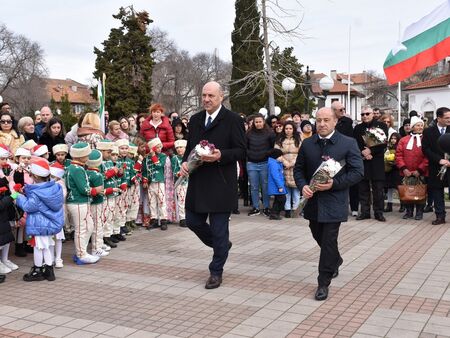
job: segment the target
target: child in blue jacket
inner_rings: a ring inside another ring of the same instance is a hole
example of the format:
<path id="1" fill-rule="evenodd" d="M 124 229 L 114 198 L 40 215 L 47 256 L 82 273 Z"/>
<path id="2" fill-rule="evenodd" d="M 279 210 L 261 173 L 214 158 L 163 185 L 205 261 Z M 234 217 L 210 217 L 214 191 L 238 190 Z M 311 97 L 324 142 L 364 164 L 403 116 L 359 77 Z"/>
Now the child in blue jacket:
<path id="1" fill-rule="evenodd" d="M 283 171 L 282 157 L 283 153 L 280 149 L 275 149 L 275 148 L 268 151 L 268 195 L 270 196 L 274 195 L 274 199 L 270 214 L 269 219 L 274 220 L 281 220 L 280 214 L 284 207 L 286 200 L 286 192 L 285 181 Z"/>
<path id="2" fill-rule="evenodd" d="M 54 281 L 55 277 L 53 269 L 53 258 L 52 249 L 55 245 L 53 236 L 60 232 L 64 224 L 64 200 L 62 186 L 49 179 L 50 175 L 50 169 L 48 161 L 42 158 L 37 158 L 31 162 L 30 171 L 33 179 L 35 183 L 26 185 L 24 189 L 24 195 L 14 192 L 11 197 L 16 198 L 16 205 L 27 213 L 26 226 L 26 237 L 33 237 L 32 243 L 34 243 L 34 264 L 29 273 L 23 276 L 23 281 L 41 281 L 46 279 L 49 281 Z"/>

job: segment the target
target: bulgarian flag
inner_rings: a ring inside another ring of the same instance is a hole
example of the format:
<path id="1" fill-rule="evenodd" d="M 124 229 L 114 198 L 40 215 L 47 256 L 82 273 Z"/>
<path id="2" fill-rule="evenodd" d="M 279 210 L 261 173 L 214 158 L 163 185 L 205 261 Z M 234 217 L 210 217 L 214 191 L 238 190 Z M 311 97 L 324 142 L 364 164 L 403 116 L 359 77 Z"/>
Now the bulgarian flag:
<path id="1" fill-rule="evenodd" d="M 384 70 L 389 84 L 393 84 L 401 81 L 409 77 L 418 71 L 435 64 L 440 60 L 450 55 L 450 0 L 446 1 L 430 13 L 416 22 L 408 26 L 405 31 L 403 36 L 396 47 L 390 52 L 384 64 Z"/>
<path id="2" fill-rule="evenodd" d="M 98 79 L 97 94 L 98 99 L 99 103 L 99 107 L 98 111 L 100 118 L 100 123 L 102 131 L 103 132 L 105 132 L 106 128 L 105 119 L 105 113 L 104 115 L 105 109 L 105 84 L 106 76 L 103 72 L 102 77 L 102 79 Z"/>

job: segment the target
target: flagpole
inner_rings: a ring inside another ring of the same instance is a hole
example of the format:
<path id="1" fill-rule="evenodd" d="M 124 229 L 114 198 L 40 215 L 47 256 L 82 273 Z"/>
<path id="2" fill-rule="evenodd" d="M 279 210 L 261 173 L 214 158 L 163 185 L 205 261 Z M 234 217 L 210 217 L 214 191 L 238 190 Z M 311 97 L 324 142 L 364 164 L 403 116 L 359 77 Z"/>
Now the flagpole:
<path id="1" fill-rule="evenodd" d="M 399 130 L 401 123 L 401 81 L 399 81 L 398 84 L 398 109 L 397 130 Z M 399 29 L 398 36 L 399 41 L 401 41 L 401 24 L 399 20 Z"/>
<path id="2" fill-rule="evenodd" d="M 348 90 L 347 97 L 347 112 L 348 114 L 352 114 L 351 103 L 351 99 L 350 95 L 351 89 L 350 85 L 351 79 L 350 67 L 351 57 L 351 25 L 349 25 L 349 32 L 348 49 L 349 47 L 348 54 L 348 77 L 347 92 Z M 356 112 L 355 110 L 354 119 L 355 121 L 356 119 Z"/>

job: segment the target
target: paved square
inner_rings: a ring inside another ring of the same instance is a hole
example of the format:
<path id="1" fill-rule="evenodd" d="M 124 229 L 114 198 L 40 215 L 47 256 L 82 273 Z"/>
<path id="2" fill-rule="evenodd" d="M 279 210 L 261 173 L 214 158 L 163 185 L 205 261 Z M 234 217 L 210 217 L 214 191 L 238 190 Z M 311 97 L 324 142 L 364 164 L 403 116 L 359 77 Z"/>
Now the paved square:
<path id="1" fill-rule="evenodd" d="M 139 229 L 97 264 L 89 266 L 77 266 L 70 261 L 74 242 L 64 243 L 64 268 L 56 271 L 56 282 L 23 282 L 22 277 L 32 265 L 31 254 L 26 258 L 11 257 L 21 268 L 9 274 L 5 283 L 0 285 L 0 337 L 280 337 L 450 337 L 450 223 L 432 227 L 433 214 L 426 214 L 423 221 L 403 220 L 397 211 L 386 214 L 387 222 L 381 223 L 374 220 L 356 221 L 352 218 L 341 226 L 339 243 L 344 262 L 339 277 L 332 282 L 329 299 L 321 303 L 314 300 L 319 251 L 303 218 L 270 221 L 261 215 L 248 218 L 244 207 L 241 215 L 232 215 L 230 234 L 233 245 L 225 270 L 222 287 L 214 290 L 204 289 L 211 252 L 188 230 L 171 224 L 168 231 Z"/>

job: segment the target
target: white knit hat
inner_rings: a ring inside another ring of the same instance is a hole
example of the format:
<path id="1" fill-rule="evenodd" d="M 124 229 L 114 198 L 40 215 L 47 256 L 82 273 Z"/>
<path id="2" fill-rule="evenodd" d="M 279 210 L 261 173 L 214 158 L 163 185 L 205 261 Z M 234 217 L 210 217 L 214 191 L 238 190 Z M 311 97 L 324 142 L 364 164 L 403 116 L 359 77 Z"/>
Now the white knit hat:
<path id="1" fill-rule="evenodd" d="M 54 163 L 50 165 L 50 173 L 51 175 L 59 178 L 63 178 L 65 171 L 64 166 L 62 165 L 58 162 L 54 162 Z"/>
<path id="2" fill-rule="evenodd" d="M 29 140 L 23 143 L 20 147 L 23 148 L 27 149 L 31 151 L 36 145 L 37 147 L 37 143 L 32 139 Z"/>
<path id="3" fill-rule="evenodd" d="M 186 147 L 187 145 L 187 140 L 181 139 L 182 140 L 178 140 L 174 142 L 174 146 L 175 148 L 182 147 Z"/>
<path id="4" fill-rule="evenodd" d="M 129 140 L 127 139 L 120 139 L 116 141 L 115 140 L 115 144 L 118 148 L 122 146 L 129 146 Z"/>
<path id="5" fill-rule="evenodd" d="M 118 147 L 114 145 L 111 150 L 112 150 L 111 154 L 119 154 L 119 152 Z"/>
<path id="6" fill-rule="evenodd" d="M 86 163 L 87 166 L 91 168 L 95 168 L 99 167 L 102 163 L 103 157 L 102 158 L 102 154 L 99 150 L 95 149 L 94 149 L 89 156 L 89 158 L 87 162 Z"/>
<path id="7" fill-rule="evenodd" d="M 47 160 L 43 158 L 36 158 L 32 160 L 30 168 L 31 173 L 37 176 L 44 177 L 46 177 L 50 175 L 50 169 L 49 164 Z"/>
<path id="8" fill-rule="evenodd" d="M 411 118 L 410 125 L 411 129 L 413 128 L 415 124 L 420 123 L 424 123 L 422 119 L 420 117 L 414 116 Z"/>
<path id="9" fill-rule="evenodd" d="M 7 146 L 3 144 L 0 144 L 0 158 L 7 158 L 11 155 L 10 154 L 9 150 Z"/>
<path id="10" fill-rule="evenodd" d="M 17 149 L 14 155 L 15 156 L 26 156 L 31 157 L 31 153 L 30 150 L 21 147 L 17 148 Z"/>
<path id="11" fill-rule="evenodd" d="M 159 138 L 155 138 L 153 139 L 148 142 L 148 146 L 151 151 L 155 146 L 160 145 L 162 146 L 162 143 L 160 139 Z"/>
<path id="12" fill-rule="evenodd" d="M 81 158 L 87 156 L 91 153 L 91 149 L 89 144 L 84 142 L 80 142 L 73 145 L 72 146 L 70 150 L 70 156 L 73 158 Z"/>
<path id="13" fill-rule="evenodd" d="M 113 145 L 114 147 L 114 142 L 113 142 L 109 140 L 105 139 L 98 142 L 97 141 L 96 148 L 99 150 L 112 150 Z"/>
<path id="14" fill-rule="evenodd" d="M 32 155 L 37 156 L 42 156 L 49 152 L 48 149 L 49 148 L 45 145 L 41 145 L 39 144 L 35 146 L 32 151 Z"/>
<path id="15" fill-rule="evenodd" d="M 52 151 L 55 156 L 58 153 L 63 152 L 67 154 L 69 149 L 68 150 L 68 146 L 66 144 L 60 143 L 62 144 L 56 144 L 56 145 L 52 147 Z"/>
<path id="16" fill-rule="evenodd" d="M 130 143 L 129 146 L 128 153 L 134 155 L 134 156 L 136 155 L 138 150 L 138 146 L 133 143 Z"/>
<path id="17" fill-rule="evenodd" d="M 36 110 L 34 114 L 36 116 L 41 114 L 42 113 L 38 110 Z"/>

